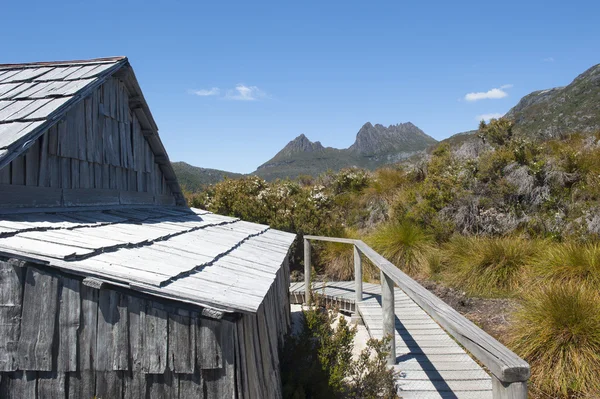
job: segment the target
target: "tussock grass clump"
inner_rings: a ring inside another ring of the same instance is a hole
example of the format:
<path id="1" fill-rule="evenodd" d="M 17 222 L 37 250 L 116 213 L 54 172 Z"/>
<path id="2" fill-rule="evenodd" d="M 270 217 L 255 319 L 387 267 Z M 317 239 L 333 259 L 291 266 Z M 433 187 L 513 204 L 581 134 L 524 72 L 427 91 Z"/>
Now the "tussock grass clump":
<path id="1" fill-rule="evenodd" d="M 418 224 L 407 221 L 400 222 L 390 222 L 380 225 L 367 240 L 368 244 L 376 251 L 407 273 L 415 275 L 423 272 L 424 255 L 430 250 L 430 246 L 432 239 Z"/>
<path id="2" fill-rule="evenodd" d="M 435 279 L 439 278 L 446 265 L 446 261 L 444 257 L 444 253 L 438 249 L 433 249 L 427 252 L 426 252 L 424 257 L 426 269 L 427 274 L 429 278 Z"/>
<path id="3" fill-rule="evenodd" d="M 318 255 L 319 257 L 319 262 L 322 266 L 325 274 L 331 281 L 349 281 L 354 279 L 354 252 L 353 245 L 344 243 L 326 242 L 318 243 L 319 247 Z M 370 281 L 379 279 L 379 269 L 370 262 L 366 257 L 362 256 L 362 260 L 363 280 Z M 345 229 L 340 236 L 352 239 L 359 239 L 360 235 L 358 231 L 354 229 Z"/>
<path id="4" fill-rule="evenodd" d="M 552 397 L 600 397 L 600 295 L 597 290 L 574 282 L 556 282 L 526 294 L 522 308 L 515 315 L 515 326 L 510 340 L 512 348 L 532 365 L 532 381 L 534 388 Z"/>
<path id="5" fill-rule="evenodd" d="M 319 255 L 320 263 L 323 265 L 326 276 L 334 281 L 348 281 L 354 279 L 354 259 L 353 246 L 349 244 L 330 242 L 325 242 L 321 244 L 321 248 Z"/>
<path id="6" fill-rule="evenodd" d="M 583 244 L 569 243 L 551 245 L 547 250 L 540 254 L 534 262 L 534 270 L 536 274 L 544 278 L 557 281 L 573 281 L 589 284 L 597 288 L 600 287 L 600 244 L 596 243 Z"/>
<path id="7" fill-rule="evenodd" d="M 472 295 L 485 296 L 500 296 L 514 294 L 521 284 L 526 266 L 530 263 L 536 251 L 535 245 L 531 241 L 517 237 L 490 238 L 455 236 L 445 247 L 449 265 L 449 281 Z"/>
<path id="8" fill-rule="evenodd" d="M 328 278 L 334 281 L 346 281 L 354 279 L 354 261 L 353 246 L 350 244 L 330 242 L 322 242 L 318 244 L 318 256 L 319 262 L 322 266 L 325 274 Z M 344 238 L 355 239 L 359 238 L 359 233 L 356 229 L 346 228 L 337 235 Z"/>

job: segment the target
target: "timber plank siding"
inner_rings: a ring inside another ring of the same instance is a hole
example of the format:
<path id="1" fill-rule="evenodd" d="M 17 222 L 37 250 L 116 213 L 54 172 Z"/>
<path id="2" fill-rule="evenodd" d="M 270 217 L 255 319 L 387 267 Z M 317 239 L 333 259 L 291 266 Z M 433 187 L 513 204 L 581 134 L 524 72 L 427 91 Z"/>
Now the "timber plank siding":
<path id="1" fill-rule="evenodd" d="M 3 349 L 4 369 L 0 374 L 0 398 L 82 398 L 89 397 L 108 398 L 280 398 L 279 351 L 281 347 L 278 338 L 288 331 L 287 321 L 275 322 L 276 315 L 286 311 L 287 299 L 279 297 L 281 291 L 275 282 L 267 294 L 272 311 L 267 314 L 261 306 L 260 317 L 248 314 L 233 314 L 225 319 L 213 319 L 202 316 L 202 310 L 183 310 L 173 301 L 148 300 L 133 293 L 102 284 L 100 289 L 90 287 L 77 277 L 27 263 L 7 259 L 0 262 L 2 287 L 11 286 L 11 291 L 3 291 L 1 297 L 5 303 L 14 303 L 9 309 L 11 319 L 21 323 L 0 329 L 0 342 L 12 343 L 13 351 Z M 22 304 L 10 298 L 20 297 L 20 291 L 24 294 Z"/>

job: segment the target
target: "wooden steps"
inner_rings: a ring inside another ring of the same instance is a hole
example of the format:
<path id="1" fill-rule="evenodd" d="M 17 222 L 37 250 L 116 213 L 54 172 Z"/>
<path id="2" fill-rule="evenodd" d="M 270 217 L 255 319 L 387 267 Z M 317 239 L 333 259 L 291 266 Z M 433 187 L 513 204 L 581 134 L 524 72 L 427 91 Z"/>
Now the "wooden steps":
<path id="1" fill-rule="evenodd" d="M 422 309 L 416 304 L 399 288 L 395 288 L 394 297 L 395 310 L 396 356 L 397 364 L 393 367 L 398 373 L 397 387 L 399 396 L 408 399 L 416 398 L 431 399 L 437 398 L 474 399 L 483 399 L 492 398 L 492 384 L 491 377 Z M 375 284 L 363 283 L 363 300 L 358 306 L 358 310 L 371 337 L 379 339 L 383 338 L 383 318 L 381 304 L 381 287 Z M 341 309 L 356 311 L 354 282 L 341 282 L 315 283 L 312 288 L 313 292 L 317 292 L 324 296 L 327 301 L 334 301 L 342 305 Z M 291 303 L 300 303 L 304 301 L 304 282 L 297 282 L 290 285 Z"/>

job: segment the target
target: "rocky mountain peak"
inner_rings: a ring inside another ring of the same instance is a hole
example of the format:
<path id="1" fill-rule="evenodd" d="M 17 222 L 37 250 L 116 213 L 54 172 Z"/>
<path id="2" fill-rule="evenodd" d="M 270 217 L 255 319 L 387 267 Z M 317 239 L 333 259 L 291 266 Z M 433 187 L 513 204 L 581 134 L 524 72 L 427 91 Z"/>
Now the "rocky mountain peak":
<path id="1" fill-rule="evenodd" d="M 319 141 L 313 142 L 308 139 L 303 133 L 293 140 L 286 145 L 282 151 L 286 151 L 286 153 L 307 152 L 312 152 L 320 150 L 324 148 Z"/>
<path id="2" fill-rule="evenodd" d="M 303 133 L 288 143 L 282 150 L 278 152 L 275 156 L 269 163 L 275 162 L 279 162 L 280 160 L 287 159 L 296 155 L 306 153 L 312 153 L 324 150 L 324 148 L 319 141 L 313 142 L 307 138 Z"/>
<path id="3" fill-rule="evenodd" d="M 350 151 L 367 156 L 371 155 L 388 153 L 400 150 L 410 150 L 419 146 L 419 150 L 424 148 L 428 145 L 435 143 L 434 139 L 427 135 L 420 129 L 410 122 L 396 124 L 386 127 L 380 124 L 373 125 L 369 122 L 366 122 L 357 133 L 355 142 L 349 149 Z"/>

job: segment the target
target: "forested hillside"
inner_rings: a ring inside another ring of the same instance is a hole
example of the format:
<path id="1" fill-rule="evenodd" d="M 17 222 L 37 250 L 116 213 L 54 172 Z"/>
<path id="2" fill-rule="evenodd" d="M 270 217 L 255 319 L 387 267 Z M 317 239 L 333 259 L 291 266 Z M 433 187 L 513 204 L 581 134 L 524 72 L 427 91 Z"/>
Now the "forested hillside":
<path id="1" fill-rule="evenodd" d="M 206 186 L 217 183 L 226 178 L 239 178 L 244 175 L 241 174 L 214 169 L 196 167 L 183 162 L 173 162 L 172 166 L 183 189 L 192 192 L 198 192 L 205 188 Z"/>

